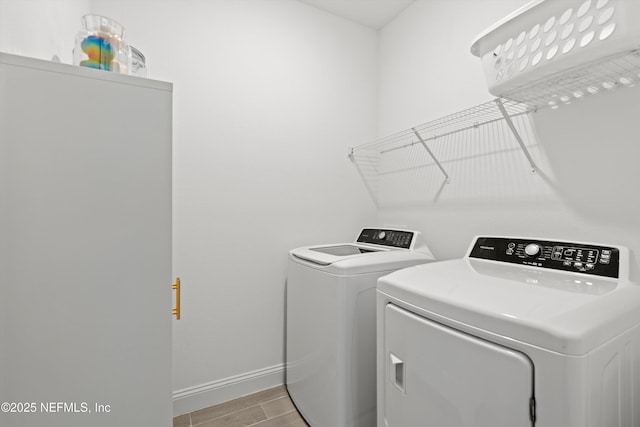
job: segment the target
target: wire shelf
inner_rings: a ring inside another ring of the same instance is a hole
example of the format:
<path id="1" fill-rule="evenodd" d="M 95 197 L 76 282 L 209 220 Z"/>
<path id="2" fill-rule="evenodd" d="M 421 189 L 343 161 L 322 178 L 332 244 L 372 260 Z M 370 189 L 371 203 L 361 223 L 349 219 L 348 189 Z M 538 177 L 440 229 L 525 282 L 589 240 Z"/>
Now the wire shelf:
<path id="1" fill-rule="evenodd" d="M 378 207 L 391 207 L 429 205 L 438 202 L 453 203 L 470 198 L 481 200 L 491 199 L 498 195 L 505 197 L 517 198 L 532 191 L 539 194 L 537 174 L 529 173 L 534 167 L 542 172 L 542 168 L 533 166 L 542 160 L 541 167 L 546 165 L 535 138 L 530 116 L 521 110 L 512 111 L 511 122 L 522 141 L 523 149 L 516 141 L 513 131 L 505 119 L 497 117 L 499 108 L 495 102 L 482 106 L 492 113 L 493 119 L 468 124 L 452 118 L 458 124 L 453 132 L 433 122 L 427 129 L 438 128 L 429 137 L 421 138 L 412 130 L 398 133 L 393 136 L 362 145 L 351 150 L 350 157 L 372 199 Z M 526 157 L 521 153 L 525 149 L 533 157 Z M 416 131 L 426 126 L 416 126 Z M 527 159 L 531 168 L 526 169 Z"/>
<path id="2" fill-rule="evenodd" d="M 433 120 L 414 127 L 352 148 L 350 153 L 355 153 L 362 150 L 371 151 L 376 151 L 383 154 L 396 150 L 407 148 L 422 143 L 415 133 L 417 132 L 425 143 L 459 132 L 482 126 L 505 119 L 496 101 L 490 101 L 480 105 Z M 503 104 L 509 116 L 514 117 L 527 113 L 532 110 L 528 105 L 509 100 L 504 100 Z"/>
<path id="3" fill-rule="evenodd" d="M 603 93 L 640 84 L 640 49 L 602 58 L 540 79 L 520 86 L 491 101 L 448 115 L 349 149 L 349 157 L 356 166 L 374 200 L 380 202 L 381 194 L 389 194 L 388 179 L 396 180 L 399 173 L 409 173 L 425 167 L 437 166 L 430 175 L 421 177 L 436 183 L 431 186 L 437 188 L 436 199 L 443 190 L 437 169 L 444 178 L 443 184 L 450 181 L 448 170 L 456 160 L 442 149 L 442 145 L 461 145 L 464 141 L 466 153 L 457 153 L 458 160 L 476 156 L 474 144 L 481 145 L 485 137 L 498 142 L 504 150 L 518 151 L 516 141 L 534 173 L 538 169 L 529 150 L 536 145 L 536 139 L 529 123 L 530 113 L 546 108 L 555 109 Z M 410 185 L 418 188 L 424 184 L 413 181 Z M 395 193 L 398 188 L 404 190 L 401 184 L 393 186 Z M 487 127 L 487 132 L 475 131 Z M 464 169 L 456 169 L 456 174 L 460 173 Z"/>

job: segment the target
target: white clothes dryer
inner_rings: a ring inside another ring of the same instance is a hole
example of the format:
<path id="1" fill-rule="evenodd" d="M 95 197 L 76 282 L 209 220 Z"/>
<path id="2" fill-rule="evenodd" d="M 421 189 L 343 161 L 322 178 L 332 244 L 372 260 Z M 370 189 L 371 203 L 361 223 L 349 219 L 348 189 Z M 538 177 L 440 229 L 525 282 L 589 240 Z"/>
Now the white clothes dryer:
<path id="1" fill-rule="evenodd" d="M 376 305 L 376 281 L 381 276 L 402 268 L 433 261 L 433 256 L 416 231 L 367 228 L 362 230 L 355 243 L 309 246 L 290 251 L 287 279 L 286 356 L 286 382 L 288 391 L 299 412 L 312 427 L 373 427 L 376 421 Z"/>
<path id="2" fill-rule="evenodd" d="M 639 427 L 640 421 L 640 285 L 629 282 L 629 253 L 624 247 L 525 238 L 477 237 L 464 258 L 414 267 L 389 274 L 378 281 L 377 301 L 378 329 L 378 427 L 438 426 L 445 427 Z"/>

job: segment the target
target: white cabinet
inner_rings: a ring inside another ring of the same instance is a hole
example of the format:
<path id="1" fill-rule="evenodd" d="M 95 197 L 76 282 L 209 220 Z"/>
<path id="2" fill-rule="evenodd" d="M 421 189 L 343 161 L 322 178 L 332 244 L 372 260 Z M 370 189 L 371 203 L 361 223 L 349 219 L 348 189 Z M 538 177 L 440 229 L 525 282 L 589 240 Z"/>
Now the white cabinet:
<path id="1" fill-rule="evenodd" d="M 172 417 L 171 392 L 171 174 L 172 84 L 20 57 L 0 54 L 0 340 L 0 402 L 15 402 L 14 413 L 0 412 L 0 425 L 7 427 L 140 426 L 170 426 Z"/>

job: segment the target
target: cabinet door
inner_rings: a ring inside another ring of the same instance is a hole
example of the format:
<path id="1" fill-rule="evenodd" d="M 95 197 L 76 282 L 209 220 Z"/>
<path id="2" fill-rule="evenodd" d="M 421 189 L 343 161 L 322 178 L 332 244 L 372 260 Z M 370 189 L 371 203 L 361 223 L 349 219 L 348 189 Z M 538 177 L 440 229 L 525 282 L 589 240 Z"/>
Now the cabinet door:
<path id="1" fill-rule="evenodd" d="M 493 344 L 418 316 L 389 303 L 385 308 L 384 339 L 385 370 L 384 403 L 385 422 L 388 427 L 440 426 L 453 427 L 529 427 L 533 425 L 529 415 L 530 401 L 533 395 L 533 370 L 530 360 L 521 353 Z"/>
<path id="2" fill-rule="evenodd" d="M 9 427 L 134 426 L 171 426 L 171 84 L 144 86 L 144 80 L 39 61 L 0 57 L 0 173 L 2 256 L 2 289 L 3 384 L 1 401 L 35 404 L 31 413 L 0 413 L 0 425 Z"/>

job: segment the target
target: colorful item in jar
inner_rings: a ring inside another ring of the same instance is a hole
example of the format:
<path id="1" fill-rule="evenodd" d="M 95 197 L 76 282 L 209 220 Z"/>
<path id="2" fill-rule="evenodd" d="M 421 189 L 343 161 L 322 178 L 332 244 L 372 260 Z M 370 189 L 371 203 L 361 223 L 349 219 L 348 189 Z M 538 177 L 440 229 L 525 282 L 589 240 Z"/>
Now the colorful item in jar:
<path id="1" fill-rule="evenodd" d="M 80 66 L 112 71 L 112 62 L 115 56 L 115 52 L 110 42 L 107 38 L 94 35 L 90 35 L 81 42 L 81 49 L 89 58 L 80 62 Z"/>

